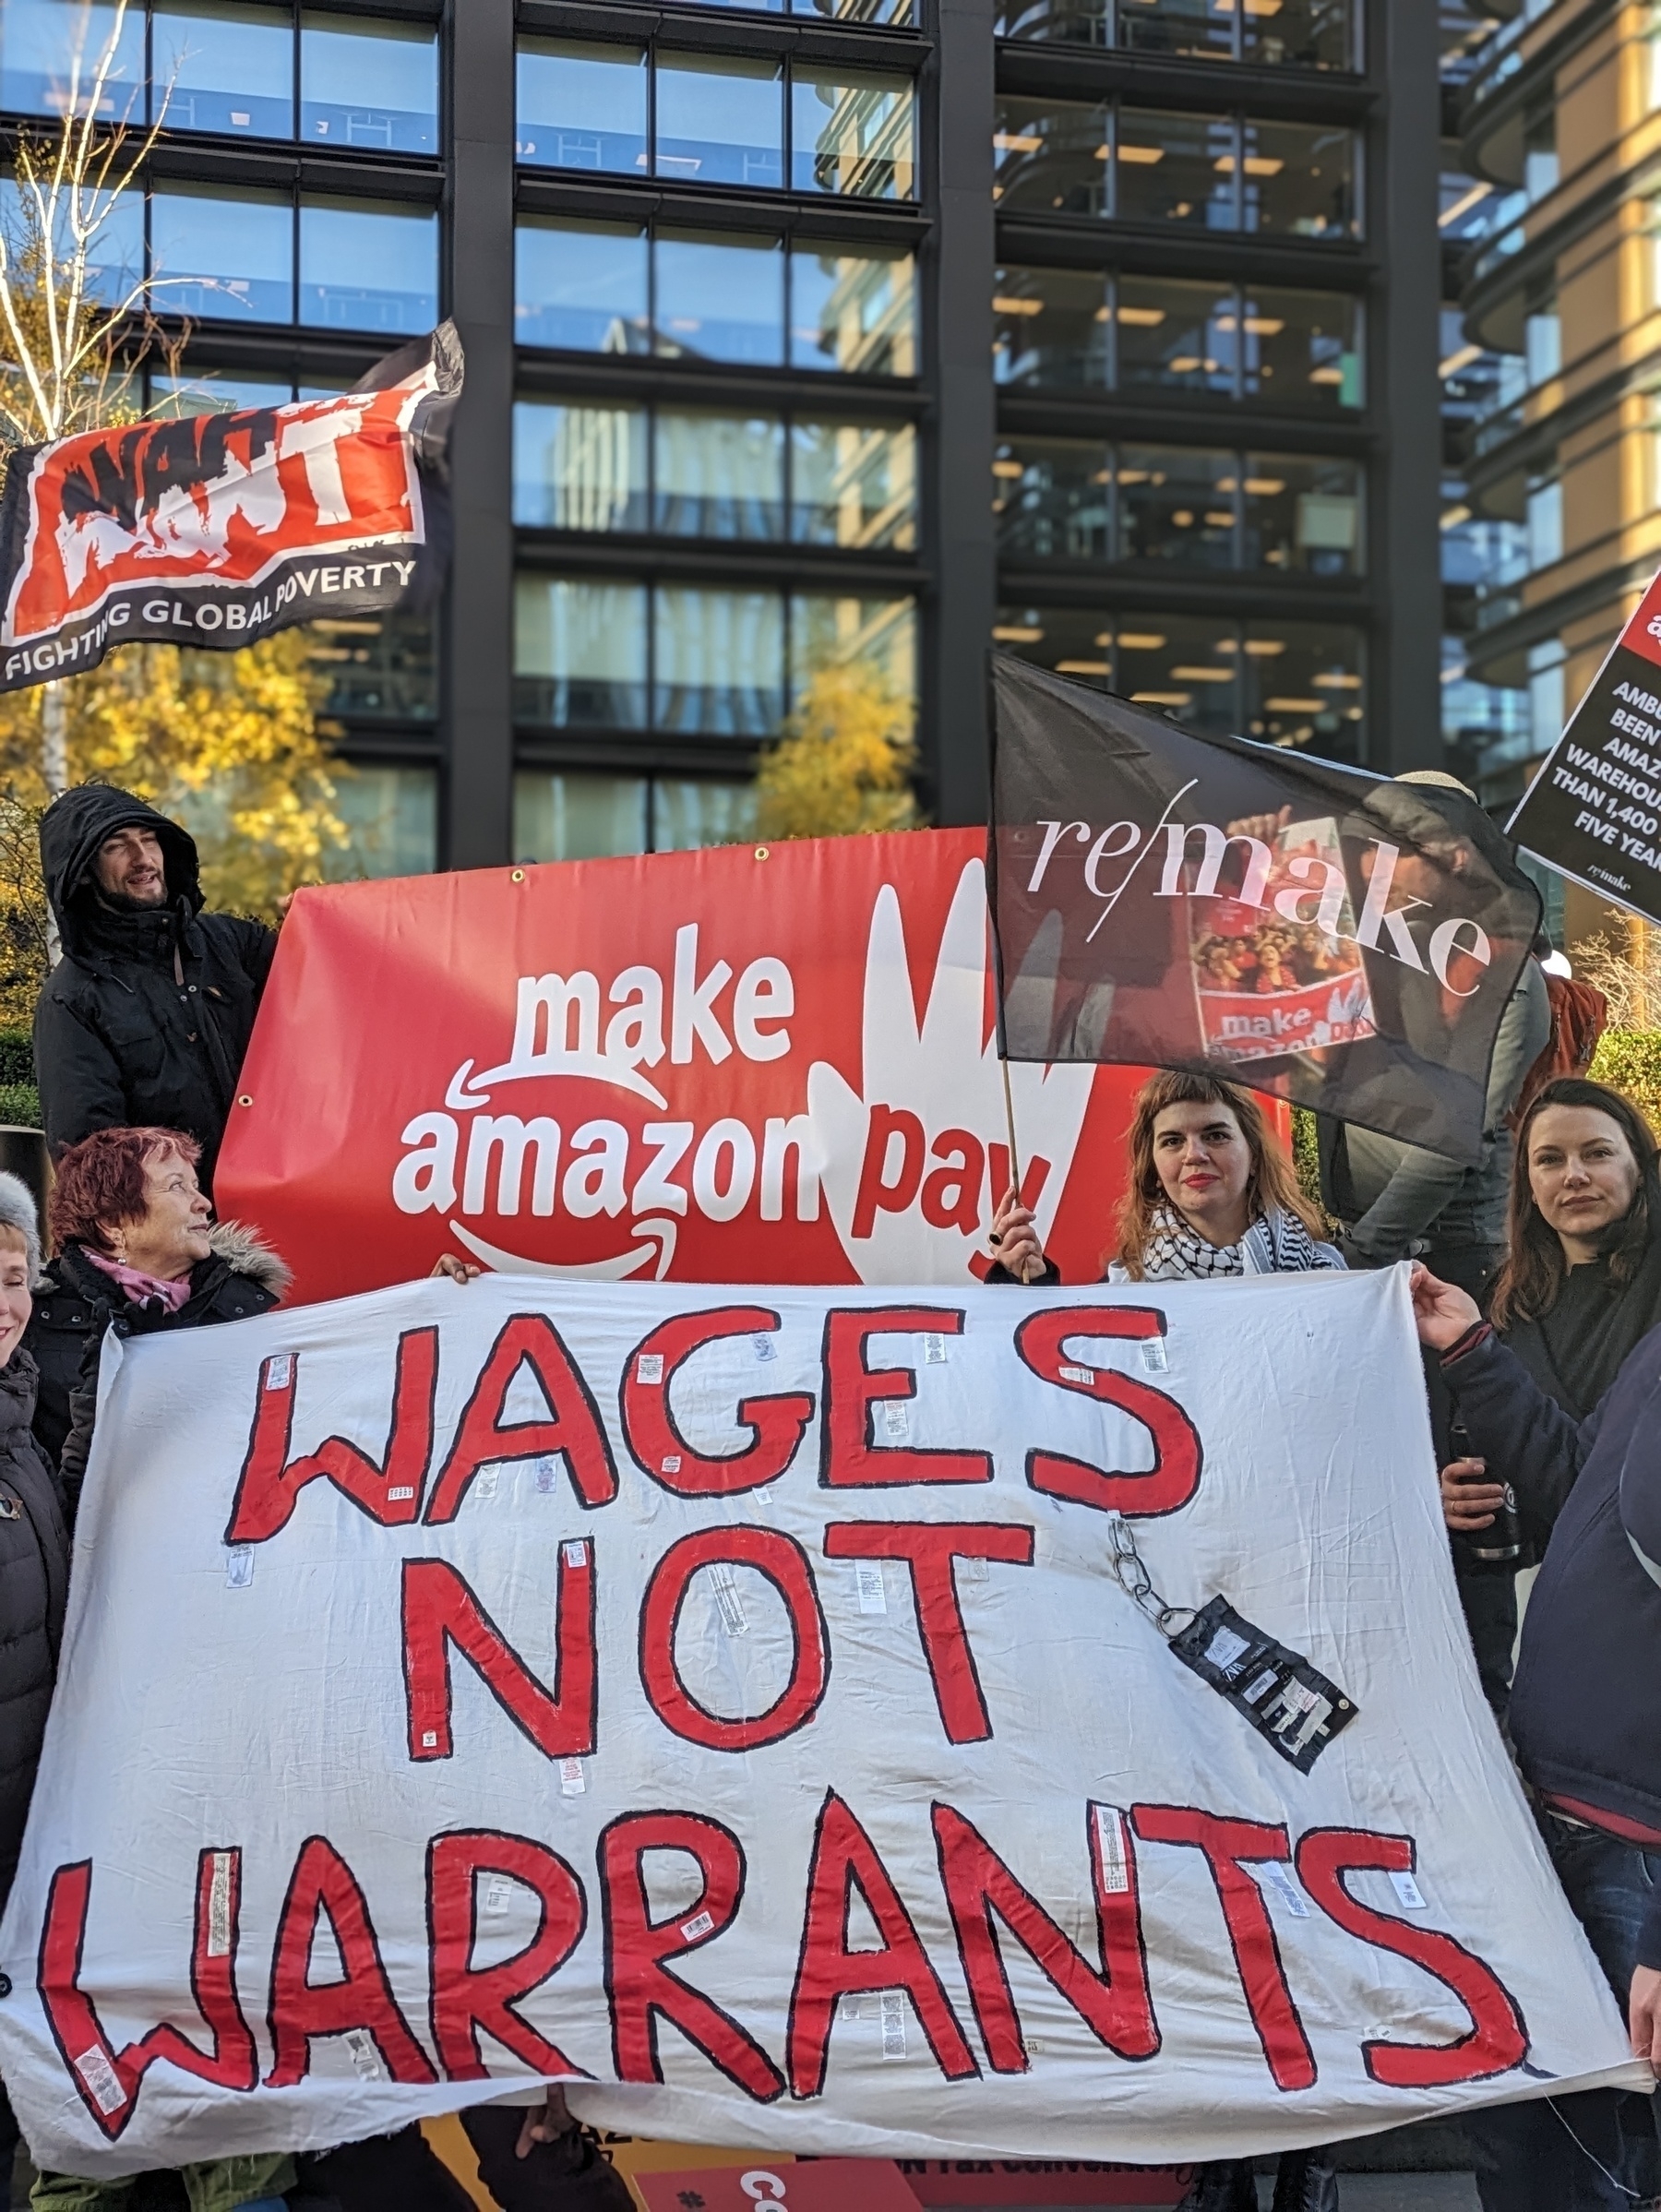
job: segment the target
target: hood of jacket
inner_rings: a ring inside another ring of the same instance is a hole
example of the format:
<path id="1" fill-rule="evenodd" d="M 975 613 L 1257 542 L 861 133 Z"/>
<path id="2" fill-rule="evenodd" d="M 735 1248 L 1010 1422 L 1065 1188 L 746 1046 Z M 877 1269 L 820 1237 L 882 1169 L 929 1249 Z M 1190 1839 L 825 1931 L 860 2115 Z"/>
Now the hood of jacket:
<path id="1" fill-rule="evenodd" d="M 209 1242 L 214 1256 L 224 1261 L 231 1273 L 246 1276 L 275 1298 L 281 1299 L 293 1282 L 293 1272 L 283 1260 L 248 1226 L 233 1220 L 214 1221 L 209 1229 Z"/>
<path id="2" fill-rule="evenodd" d="M 65 951 L 73 955 L 88 951 L 95 932 L 105 944 L 128 918 L 98 905 L 90 872 L 102 842 L 125 828 L 142 828 L 153 833 L 161 843 L 167 880 L 168 902 L 158 916 L 184 908 L 186 919 L 200 911 L 203 902 L 198 880 L 198 856 L 195 841 L 182 827 L 131 794 L 110 785 L 92 783 L 72 788 L 54 800 L 41 820 L 40 838 L 43 879 Z M 156 922 L 149 915 L 132 915 L 136 935 L 153 936 Z"/>
<path id="3" fill-rule="evenodd" d="M 4 1448 L 6 1437 L 13 1431 L 28 1428 L 35 1412 L 40 1372 L 32 1356 L 18 1345 L 0 1372 L 0 1448 Z"/>

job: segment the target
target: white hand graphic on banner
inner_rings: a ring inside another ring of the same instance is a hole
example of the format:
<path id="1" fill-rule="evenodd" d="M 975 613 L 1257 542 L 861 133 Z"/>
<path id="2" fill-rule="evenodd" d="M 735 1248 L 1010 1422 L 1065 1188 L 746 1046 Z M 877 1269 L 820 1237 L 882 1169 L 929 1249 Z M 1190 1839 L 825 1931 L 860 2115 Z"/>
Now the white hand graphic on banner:
<path id="1" fill-rule="evenodd" d="M 1008 1181 L 1009 1144 L 1001 1072 L 991 1022 L 984 865 L 976 859 L 963 868 L 948 915 L 920 1023 L 913 992 L 901 902 L 892 885 L 883 885 L 873 909 L 865 975 L 861 1089 L 856 1093 L 834 1066 L 817 1060 L 808 1072 L 808 1103 L 825 1195 L 842 1247 L 863 1282 L 964 1282 Z M 1052 1226 L 1087 1110 L 1095 1069 L 1088 1064 L 1054 1068 L 1020 1063 L 1010 1068 L 1024 1190 L 1043 1239 Z"/>

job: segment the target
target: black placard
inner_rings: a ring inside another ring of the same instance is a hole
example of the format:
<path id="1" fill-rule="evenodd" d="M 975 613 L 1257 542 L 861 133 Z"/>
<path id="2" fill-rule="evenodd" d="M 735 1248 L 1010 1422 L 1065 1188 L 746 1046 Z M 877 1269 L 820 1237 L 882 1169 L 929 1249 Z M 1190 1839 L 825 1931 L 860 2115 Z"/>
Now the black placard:
<path id="1" fill-rule="evenodd" d="M 1521 847 L 1559 873 L 1652 920 L 1661 921 L 1661 580 L 1657 577 L 1605 662 L 1507 826 Z"/>

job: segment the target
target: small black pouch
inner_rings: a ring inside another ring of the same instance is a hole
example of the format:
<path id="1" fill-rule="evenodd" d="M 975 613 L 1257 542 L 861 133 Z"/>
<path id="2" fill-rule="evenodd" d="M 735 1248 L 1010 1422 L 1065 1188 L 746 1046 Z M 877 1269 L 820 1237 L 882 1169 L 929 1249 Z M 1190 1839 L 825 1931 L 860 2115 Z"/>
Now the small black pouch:
<path id="1" fill-rule="evenodd" d="M 1197 1613 L 1188 1626 L 1169 1640 L 1173 1653 L 1249 1721 L 1280 1755 L 1303 1773 L 1309 1772 L 1320 1752 L 1356 1717 L 1356 1708 L 1339 1688 L 1304 1657 L 1245 1619 L 1220 1595 Z"/>

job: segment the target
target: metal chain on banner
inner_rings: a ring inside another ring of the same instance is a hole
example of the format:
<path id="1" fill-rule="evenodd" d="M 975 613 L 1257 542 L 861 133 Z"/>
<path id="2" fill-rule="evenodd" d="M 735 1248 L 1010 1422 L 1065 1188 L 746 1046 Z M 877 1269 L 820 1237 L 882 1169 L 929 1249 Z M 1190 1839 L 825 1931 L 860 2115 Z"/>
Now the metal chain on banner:
<path id="1" fill-rule="evenodd" d="M 1133 1535 L 1122 1516 L 1115 1514 L 1108 1526 L 1113 1554 L 1110 1569 L 1119 1585 L 1167 1641 L 1178 1633 L 1178 1624 L 1195 1618 L 1196 1608 L 1169 1606 L 1153 1588 L 1146 1565 L 1138 1551 Z"/>

